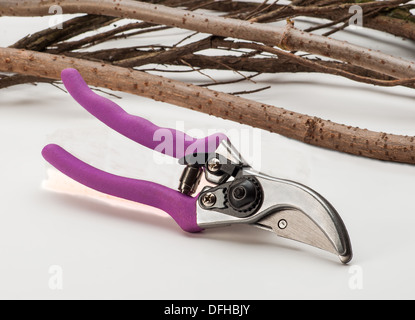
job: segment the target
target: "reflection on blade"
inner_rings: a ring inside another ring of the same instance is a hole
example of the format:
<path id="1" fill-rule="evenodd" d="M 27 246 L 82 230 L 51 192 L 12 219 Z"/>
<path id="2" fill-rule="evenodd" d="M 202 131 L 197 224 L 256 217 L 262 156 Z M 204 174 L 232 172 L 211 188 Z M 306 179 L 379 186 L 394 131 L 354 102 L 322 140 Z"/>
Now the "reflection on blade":
<path id="1" fill-rule="evenodd" d="M 298 241 L 321 249 L 337 255 L 338 255 L 342 263 L 348 263 L 352 257 L 351 253 L 347 253 L 346 255 L 340 255 L 337 251 L 334 245 L 322 229 L 308 216 L 299 210 L 290 209 L 288 210 L 284 210 L 270 214 L 255 223 L 254 225 L 263 229 L 274 232 L 279 236 L 289 239 Z"/>

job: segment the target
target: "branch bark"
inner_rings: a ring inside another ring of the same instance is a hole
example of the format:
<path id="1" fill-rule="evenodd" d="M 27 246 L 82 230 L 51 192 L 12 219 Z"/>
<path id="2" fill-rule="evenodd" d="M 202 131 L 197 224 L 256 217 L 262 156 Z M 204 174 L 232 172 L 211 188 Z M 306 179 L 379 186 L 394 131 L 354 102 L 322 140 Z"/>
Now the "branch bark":
<path id="1" fill-rule="evenodd" d="M 45 53 L 7 48 L 0 48 L 0 71 L 53 79 L 60 79 L 60 72 L 66 68 L 75 68 L 79 70 L 87 82 L 91 85 L 127 92 L 165 102 L 263 129 L 273 132 L 313 145 L 376 159 L 415 164 L 415 137 L 402 136 L 371 131 L 348 126 L 290 111 L 246 99 L 173 80 L 122 67 L 96 62 Z"/>
<path id="2" fill-rule="evenodd" d="M 408 61 L 345 42 L 309 33 L 296 29 L 290 23 L 285 27 L 278 27 L 234 19 L 219 17 L 212 15 L 202 14 L 185 10 L 131 0 L 85 0 L 81 2 L 76 0 L 68 0 L 60 3 L 64 13 L 85 13 L 143 20 L 150 23 L 162 24 L 220 36 L 238 38 L 246 40 L 262 42 L 268 45 L 277 46 L 283 49 L 293 51 L 303 51 L 332 58 L 399 79 L 406 79 L 415 78 L 415 65 L 414 61 Z M 53 0 L 33 0 L 29 1 L 13 0 L 0 0 L 0 16 L 31 16 L 48 15 L 49 6 L 57 3 Z"/>

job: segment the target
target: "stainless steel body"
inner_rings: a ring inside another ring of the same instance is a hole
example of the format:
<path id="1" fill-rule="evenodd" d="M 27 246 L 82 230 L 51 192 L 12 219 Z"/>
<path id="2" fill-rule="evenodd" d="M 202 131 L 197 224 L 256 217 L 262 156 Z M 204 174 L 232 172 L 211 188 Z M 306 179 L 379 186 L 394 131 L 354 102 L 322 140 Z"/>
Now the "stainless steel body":
<path id="1" fill-rule="evenodd" d="M 340 216 L 331 204 L 322 196 L 308 187 L 292 181 L 272 177 L 256 171 L 248 165 L 227 140 L 217 151 L 226 159 L 239 166 L 239 170 L 234 177 L 230 177 L 226 180 L 222 177 L 217 175 L 217 161 L 216 163 L 214 175 L 206 169 L 206 179 L 218 186 L 205 188 L 199 196 L 199 200 L 197 204 L 197 222 L 200 227 L 205 228 L 221 227 L 236 224 L 248 224 L 273 232 L 279 236 L 302 242 L 329 252 L 338 255 L 342 263 L 348 263 L 352 258 L 352 247 L 347 230 Z M 255 209 L 239 210 L 230 203 L 232 195 L 230 191 L 235 181 L 242 181 L 248 179 L 254 181 L 261 193 L 256 205 Z M 243 212 L 248 212 L 247 216 L 243 216 Z M 256 210 L 251 214 L 248 210 Z"/>

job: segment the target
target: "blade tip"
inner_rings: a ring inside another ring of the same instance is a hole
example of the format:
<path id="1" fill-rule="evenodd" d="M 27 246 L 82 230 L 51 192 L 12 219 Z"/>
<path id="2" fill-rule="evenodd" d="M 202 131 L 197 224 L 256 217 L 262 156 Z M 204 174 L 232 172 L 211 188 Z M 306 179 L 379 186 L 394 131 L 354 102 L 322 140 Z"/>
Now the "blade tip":
<path id="1" fill-rule="evenodd" d="M 353 256 L 352 254 L 347 254 L 345 255 L 339 255 L 339 257 L 340 261 L 344 264 L 347 264 L 352 260 Z"/>

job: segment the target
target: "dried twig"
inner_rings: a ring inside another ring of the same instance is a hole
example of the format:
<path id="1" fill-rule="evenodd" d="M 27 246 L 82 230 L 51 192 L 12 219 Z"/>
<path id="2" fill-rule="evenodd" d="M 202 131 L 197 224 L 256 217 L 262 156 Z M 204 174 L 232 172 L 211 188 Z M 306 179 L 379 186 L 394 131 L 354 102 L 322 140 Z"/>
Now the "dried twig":
<path id="1" fill-rule="evenodd" d="M 199 69 L 194 68 L 194 67 L 183 59 L 180 59 L 181 62 L 189 67 L 193 70 L 197 72 L 203 76 L 207 77 L 208 78 L 214 82 L 218 82 L 216 80 L 207 74 L 203 72 Z"/>
<path id="2" fill-rule="evenodd" d="M 217 81 L 212 83 L 200 84 L 197 86 L 204 87 L 208 87 L 220 85 L 232 84 L 248 80 L 251 80 L 261 74 L 262 73 L 256 73 L 256 74 L 248 76 L 243 77 L 238 79 L 226 81 Z"/>
<path id="3" fill-rule="evenodd" d="M 259 89 L 247 90 L 240 91 L 229 93 L 230 94 L 235 95 L 239 95 L 255 93 L 266 90 L 271 88 L 271 86 L 265 86 L 267 87 L 257 88 Z"/>

